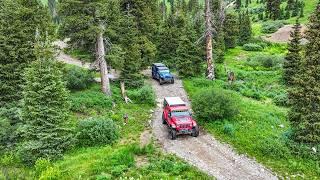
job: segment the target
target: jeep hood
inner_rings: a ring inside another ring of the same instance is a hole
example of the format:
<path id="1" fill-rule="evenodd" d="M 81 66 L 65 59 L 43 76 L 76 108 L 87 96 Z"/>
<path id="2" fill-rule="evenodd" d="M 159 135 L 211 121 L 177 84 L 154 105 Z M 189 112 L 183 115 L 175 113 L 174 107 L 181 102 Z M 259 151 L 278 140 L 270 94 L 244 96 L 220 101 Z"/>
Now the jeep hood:
<path id="1" fill-rule="evenodd" d="M 173 118 L 177 125 L 178 124 L 191 124 L 193 119 L 192 118 L 191 116 L 177 116 L 173 117 Z"/>
<path id="2" fill-rule="evenodd" d="M 172 78 L 172 75 L 169 73 L 160 73 L 160 77 L 165 78 Z"/>

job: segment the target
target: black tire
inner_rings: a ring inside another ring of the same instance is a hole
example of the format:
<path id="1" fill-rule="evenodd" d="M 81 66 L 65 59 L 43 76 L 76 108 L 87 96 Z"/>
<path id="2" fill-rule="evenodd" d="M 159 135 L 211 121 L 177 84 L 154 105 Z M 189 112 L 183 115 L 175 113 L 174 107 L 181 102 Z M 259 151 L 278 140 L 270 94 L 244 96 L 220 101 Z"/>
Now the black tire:
<path id="1" fill-rule="evenodd" d="M 167 124 L 164 117 L 164 113 L 162 113 L 162 124 Z"/>
<path id="2" fill-rule="evenodd" d="M 163 83 L 160 77 L 159 82 L 159 84 L 162 85 Z"/>
<path id="3" fill-rule="evenodd" d="M 172 84 L 174 84 L 174 78 L 172 78 L 171 83 Z"/>
<path id="4" fill-rule="evenodd" d="M 177 133 L 175 129 L 171 128 L 170 132 L 170 136 L 171 140 L 175 140 L 177 136 Z"/>
<path id="5" fill-rule="evenodd" d="M 198 137 L 199 135 L 199 128 L 200 127 L 197 126 L 193 127 L 191 136 L 192 135 L 194 137 Z"/>

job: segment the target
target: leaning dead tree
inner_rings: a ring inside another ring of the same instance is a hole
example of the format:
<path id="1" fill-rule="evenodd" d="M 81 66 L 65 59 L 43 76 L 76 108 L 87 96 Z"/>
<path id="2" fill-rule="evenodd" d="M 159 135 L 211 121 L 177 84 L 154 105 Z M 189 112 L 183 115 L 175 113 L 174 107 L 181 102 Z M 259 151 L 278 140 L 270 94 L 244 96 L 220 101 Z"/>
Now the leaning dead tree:
<path id="1" fill-rule="evenodd" d="M 206 78 L 212 80 L 216 79 L 215 78 L 214 69 L 213 55 L 212 50 L 212 15 L 211 11 L 210 0 L 206 0 L 205 3 L 205 25 L 206 31 L 205 29 L 206 47 L 206 59 L 207 63 Z"/>
<path id="2" fill-rule="evenodd" d="M 103 24 L 101 23 L 99 26 L 99 32 L 97 33 L 96 46 L 96 61 L 92 64 L 98 64 L 100 69 L 101 81 L 101 88 L 103 93 L 109 96 L 111 96 L 110 81 L 108 76 L 108 72 L 107 63 L 105 59 L 105 50 L 103 34 L 104 28 Z"/>

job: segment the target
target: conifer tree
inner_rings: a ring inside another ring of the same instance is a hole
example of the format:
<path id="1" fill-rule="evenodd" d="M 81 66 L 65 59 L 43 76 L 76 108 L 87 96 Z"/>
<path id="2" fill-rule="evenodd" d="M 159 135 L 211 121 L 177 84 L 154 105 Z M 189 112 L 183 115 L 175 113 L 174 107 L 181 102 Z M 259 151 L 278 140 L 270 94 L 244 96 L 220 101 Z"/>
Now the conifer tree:
<path id="1" fill-rule="evenodd" d="M 294 84 L 293 81 L 294 78 L 299 74 L 299 70 L 302 65 L 301 62 L 302 62 L 301 51 L 301 47 L 300 43 L 301 37 L 301 28 L 300 24 L 297 19 L 295 26 L 294 25 L 294 30 L 295 31 L 291 32 L 291 38 L 292 38 L 288 46 L 288 52 L 285 58 L 284 67 L 284 73 L 283 77 L 285 81 L 286 84 L 290 86 Z"/>
<path id="2" fill-rule="evenodd" d="M 224 30 L 225 34 L 224 38 L 225 42 L 225 46 L 228 48 L 232 48 L 236 47 L 237 43 L 237 40 L 239 32 L 239 25 L 237 17 L 235 14 L 228 13 L 226 16 L 226 18 L 224 24 Z"/>
<path id="3" fill-rule="evenodd" d="M 247 12 L 243 12 L 239 14 L 239 44 L 242 45 L 249 42 L 252 36 L 252 32 L 251 21 L 248 10 Z"/>
<path id="4" fill-rule="evenodd" d="M 40 157 L 54 159 L 61 157 L 63 152 L 69 148 L 72 144 L 72 137 L 71 130 L 66 127 L 69 115 L 69 109 L 70 105 L 68 101 L 68 92 L 66 88 L 65 82 L 63 82 L 63 74 L 57 61 L 54 60 L 53 55 L 53 51 L 48 40 L 43 43 L 39 42 L 35 47 L 37 56 L 37 60 L 32 63 L 30 68 L 27 69 L 24 77 L 26 82 L 26 83 L 23 89 L 23 107 L 22 111 L 23 123 L 21 130 L 24 140 L 20 147 L 20 151 L 21 158 L 24 162 L 32 164 Z"/>
<path id="5" fill-rule="evenodd" d="M 35 38 L 36 29 L 43 31 L 47 31 L 50 35 L 52 31 L 51 28 L 52 27 L 49 13 L 47 8 L 46 8 L 36 0 L 17 0 L 13 1 L 9 0 L 1 0 L 0 3 L 0 83 L 0 105 L 1 107 L 11 103 L 19 101 L 21 98 L 22 86 L 24 82 L 22 78 L 24 71 L 28 64 L 35 60 L 35 55 L 33 49 Z"/>
<path id="6" fill-rule="evenodd" d="M 266 3 L 266 12 L 268 16 L 267 17 L 274 20 L 279 19 L 281 15 L 281 10 L 280 6 L 281 4 L 281 0 L 267 0 Z"/>
<path id="7" fill-rule="evenodd" d="M 296 141 L 307 143 L 315 144 L 319 144 L 320 142 L 320 85 L 319 81 L 320 77 L 319 73 L 320 69 L 320 53 L 319 55 L 320 47 L 320 6 L 320 2 L 315 11 L 311 17 L 306 34 L 306 38 L 307 38 L 309 42 L 306 48 L 306 57 L 303 66 L 301 66 L 301 70 L 294 80 L 293 88 L 289 92 L 289 99 L 292 106 L 289 115 L 289 119 L 292 125 L 294 133 L 294 137 Z"/>
<path id="8" fill-rule="evenodd" d="M 236 9 L 240 10 L 241 6 L 241 0 L 236 0 Z"/>

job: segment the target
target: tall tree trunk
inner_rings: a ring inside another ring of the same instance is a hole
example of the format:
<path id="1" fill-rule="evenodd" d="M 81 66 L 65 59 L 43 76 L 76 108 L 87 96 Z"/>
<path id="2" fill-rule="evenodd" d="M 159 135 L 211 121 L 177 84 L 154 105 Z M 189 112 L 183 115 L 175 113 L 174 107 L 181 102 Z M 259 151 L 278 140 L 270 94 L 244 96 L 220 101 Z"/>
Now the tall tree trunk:
<path id="1" fill-rule="evenodd" d="M 214 64 L 212 50 L 212 30 L 211 13 L 210 0 L 206 0 L 206 10 L 205 14 L 206 26 L 206 55 L 207 65 L 206 78 L 212 80 L 216 79 L 215 78 L 214 69 Z"/>
<path id="2" fill-rule="evenodd" d="M 101 88 L 104 94 L 111 96 L 110 83 L 108 76 L 108 73 L 107 64 L 105 60 L 105 51 L 103 37 L 103 25 L 100 25 L 100 31 L 97 36 L 96 55 L 96 61 L 99 62 L 100 71 L 101 79 Z"/>

